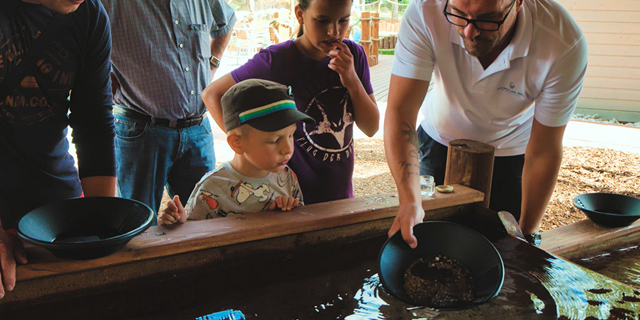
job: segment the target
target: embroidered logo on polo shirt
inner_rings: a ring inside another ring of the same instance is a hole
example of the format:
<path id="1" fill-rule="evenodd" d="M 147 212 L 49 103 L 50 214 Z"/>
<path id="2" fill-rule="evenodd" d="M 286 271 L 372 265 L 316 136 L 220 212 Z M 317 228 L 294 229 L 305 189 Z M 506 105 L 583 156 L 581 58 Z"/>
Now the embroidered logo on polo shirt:
<path id="1" fill-rule="evenodd" d="M 516 90 L 515 89 L 516 86 L 514 82 L 510 82 L 508 86 L 508 88 L 504 86 L 498 88 L 498 89 L 496 90 L 501 91 L 524 98 L 525 96 L 523 93 Z"/>

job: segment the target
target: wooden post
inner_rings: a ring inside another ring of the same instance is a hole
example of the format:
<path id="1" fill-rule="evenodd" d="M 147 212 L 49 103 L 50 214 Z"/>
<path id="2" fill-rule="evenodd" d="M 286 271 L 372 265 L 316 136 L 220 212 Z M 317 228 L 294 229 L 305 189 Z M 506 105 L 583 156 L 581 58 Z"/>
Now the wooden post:
<path id="1" fill-rule="evenodd" d="M 370 23 L 371 19 L 370 16 L 370 12 L 361 12 L 361 37 L 360 42 L 368 58 L 369 64 L 371 64 L 371 51 L 370 28 Z"/>
<path id="2" fill-rule="evenodd" d="M 379 24 L 380 20 L 378 11 L 377 13 L 372 13 L 371 36 L 372 43 L 371 54 L 371 58 L 369 62 L 369 66 L 373 66 L 377 65 L 378 61 L 379 36 Z"/>
<path id="3" fill-rule="evenodd" d="M 454 140 L 449 143 L 444 183 L 449 185 L 456 184 L 464 185 L 484 193 L 485 197 L 483 204 L 488 209 L 490 197 L 495 148 L 493 146 L 477 141 L 462 139 Z"/>

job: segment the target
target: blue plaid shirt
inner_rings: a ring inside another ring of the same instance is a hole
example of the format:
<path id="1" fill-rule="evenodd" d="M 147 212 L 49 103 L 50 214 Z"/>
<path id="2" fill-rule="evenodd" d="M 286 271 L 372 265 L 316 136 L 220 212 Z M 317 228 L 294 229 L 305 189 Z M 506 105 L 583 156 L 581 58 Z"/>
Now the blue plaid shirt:
<path id="1" fill-rule="evenodd" d="M 113 43 L 112 56 L 114 83 L 115 89 L 114 102 L 126 108 L 158 118 L 173 119 L 189 118 L 203 114 L 207 110 L 199 94 L 211 81 L 211 73 L 209 65 L 210 52 L 210 39 L 222 36 L 231 31 L 236 20 L 234 11 L 224 0 L 101 0 L 111 21 Z"/>

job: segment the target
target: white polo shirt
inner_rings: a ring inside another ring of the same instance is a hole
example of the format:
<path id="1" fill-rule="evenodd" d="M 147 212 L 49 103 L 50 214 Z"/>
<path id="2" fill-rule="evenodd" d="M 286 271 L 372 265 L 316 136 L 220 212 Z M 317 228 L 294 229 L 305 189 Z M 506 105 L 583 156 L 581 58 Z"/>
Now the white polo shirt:
<path id="1" fill-rule="evenodd" d="M 493 145 L 496 149 L 495 156 L 508 156 L 524 154 L 530 135 L 533 118 L 544 125 L 554 127 L 566 125 L 575 109 L 586 70 L 588 53 L 586 40 L 581 30 L 565 9 L 552 0 L 525 0 L 522 9 L 518 12 L 516 31 L 511 42 L 485 71 L 477 58 L 467 53 L 462 40 L 453 25 L 448 22 L 442 12 L 447 0 L 413 0 L 405 12 L 399 33 L 392 73 L 397 76 L 434 82 L 433 87 L 426 96 L 421 108 L 422 119 L 420 124 L 429 136 L 445 146 L 454 139 L 472 139 Z"/>

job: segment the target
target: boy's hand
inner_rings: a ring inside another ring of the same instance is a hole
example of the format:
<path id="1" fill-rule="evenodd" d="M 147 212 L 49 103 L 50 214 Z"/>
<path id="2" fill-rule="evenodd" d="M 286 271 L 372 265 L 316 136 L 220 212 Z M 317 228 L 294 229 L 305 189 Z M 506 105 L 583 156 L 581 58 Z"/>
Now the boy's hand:
<path id="1" fill-rule="evenodd" d="M 177 223 L 184 223 L 187 219 L 185 209 L 181 203 L 178 195 L 175 195 L 173 199 L 167 202 L 165 208 L 159 212 L 158 217 L 158 225 L 169 225 Z"/>
<path id="2" fill-rule="evenodd" d="M 359 77 L 355 71 L 353 57 L 347 45 L 340 41 L 336 43 L 336 48 L 328 52 L 328 56 L 332 58 L 328 66 L 331 69 L 337 72 L 340 76 L 343 86 L 349 89 L 361 84 Z"/>
<path id="3" fill-rule="evenodd" d="M 279 208 L 283 211 L 287 211 L 299 205 L 299 200 L 296 198 L 289 196 L 279 196 L 274 199 L 274 202 L 270 205 L 270 210 L 275 210 L 273 209 Z"/>

